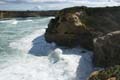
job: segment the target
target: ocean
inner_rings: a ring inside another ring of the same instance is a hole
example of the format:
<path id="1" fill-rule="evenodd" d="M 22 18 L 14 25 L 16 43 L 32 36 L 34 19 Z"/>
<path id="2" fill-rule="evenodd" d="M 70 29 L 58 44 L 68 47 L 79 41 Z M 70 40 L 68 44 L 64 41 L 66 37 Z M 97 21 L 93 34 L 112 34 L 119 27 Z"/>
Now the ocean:
<path id="1" fill-rule="evenodd" d="M 30 17 L 26 18 L 14 18 L 7 20 L 0 20 L 0 80 L 86 80 L 89 75 L 94 69 L 93 70 L 92 59 L 92 52 L 91 52 L 79 47 L 71 48 L 67 48 L 58 46 L 54 43 L 47 43 L 44 38 L 44 34 L 48 24 L 51 18 L 55 18 L 53 17 Z M 22 3 L 18 4 L 19 3 L 13 3 L 1 4 L 0 6 L 0 10 L 59 10 L 66 7 L 79 6 L 86 5 L 94 7 L 102 6 L 106 6 L 106 3 L 102 2 L 98 3 L 99 2 L 89 3 L 87 0 L 86 2 L 74 1 L 71 0 L 71 2 L 42 2 L 38 4 L 36 3 L 29 3 L 31 4 L 26 3 Z M 118 5 L 118 3 L 114 3 L 107 2 L 107 5 L 113 6 L 114 5 Z M 86 53 L 82 53 L 83 49 Z M 53 53 L 57 53 L 57 55 L 55 54 L 51 54 Z"/>
<path id="2" fill-rule="evenodd" d="M 45 29 L 47 28 L 47 25 L 50 19 L 54 17 L 30 17 L 28 18 L 16 18 L 8 20 L 1 20 L 0 23 L 0 80 L 78 80 L 76 79 L 84 80 L 90 73 L 93 69 L 92 70 L 91 58 L 92 52 L 86 51 L 88 53 L 81 53 L 82 49 L 83 51 L 84 49 L 76 47 L 77 48 L 68 49 L 64 47 L 60 47 L 55 45 L 55 43 L 47 43 L 44 38 Z M 56 48 L 60 49 L 63 53 L 62 54 L 62 59 L 59 60 L 55 63 L 51 62 L 48 55 L 52 53 Z"/>

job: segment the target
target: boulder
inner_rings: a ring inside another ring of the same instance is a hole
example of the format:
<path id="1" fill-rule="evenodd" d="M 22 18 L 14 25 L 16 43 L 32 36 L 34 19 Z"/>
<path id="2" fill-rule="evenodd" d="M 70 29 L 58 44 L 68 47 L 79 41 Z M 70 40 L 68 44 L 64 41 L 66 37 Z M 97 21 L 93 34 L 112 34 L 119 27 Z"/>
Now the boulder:
<path id="1" fill-rule="evenodd" d="M 95 71 L 92 73 L 91 74 L 89 78 L 87 79 L 90 80 L 120 80 L 120 65 L 116 65 L 116 66 L 109 67 L 102 70 L 96 71 Z"/>
<path id="2" fill-rule="evenodd" d="M 72 47 L 76 46 L 80 46 L 89 50 L 93 50 L 94 48 L 93 43 L 93 39 L 100 36 L 112 31 L 119 30 L 120 30 L 120 11 L 120 7 L 112 7 L 100 8 L 96 8 L 78 7 L 73 7 L 71 8 L 67 8 L 60 11 L 59 12 L 56 17 L 49 22 L 48 27 L 45 34 L 45 40 L 48 42 L 54 42 L 59 45 L 63 46 Z"/>
<path id="3" fill-rule="evenodd" d="M 105 35 L 94 39 L 94 55 L 93 62 L 95 66 L 100 67 L 107 67 L 116 65 L 120 65 L 120 31 L 116 31 L 109 33 Z"/>

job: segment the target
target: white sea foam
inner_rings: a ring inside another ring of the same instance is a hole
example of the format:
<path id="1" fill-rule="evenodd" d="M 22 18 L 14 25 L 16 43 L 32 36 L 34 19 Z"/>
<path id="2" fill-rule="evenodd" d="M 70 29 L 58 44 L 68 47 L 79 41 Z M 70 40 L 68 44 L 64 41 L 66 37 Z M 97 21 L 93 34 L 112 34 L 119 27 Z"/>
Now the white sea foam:
<path id="1" fill-rule="evenodd" d="M 36 37 L 41 36 L 44 34 L 45 30 L 46 29 L 40 29 L 42 30 L 38 30 L 34 32 L 30 35 L 22 38 L 19 40 L 14 41 L 16 42 L 12 42 L 9 44 L 9 48 L 10 47 L 14 49 L 18 49 L 22 51 L 25 51 L 26 54 L 30 49 L 31 47 L 32 49 L 32 42 Z"/>
<path id="2" fill-rule="evenodd" d="M 12 20 L 1 20 L 0 23 L 3 23 L 14 24 L 14 25 L 18 23 L 18 21 L 14 19 L 10 19 Z"/>
<path id="3" fill-rule="evenodd" d="M 19 19 L 19 22 L 32 22 L 34 20 L 29 19 L 28 20 L 24 20 L 20 21 Z"/>
<path id="4" fill-rule="evenodd" d="M 78 64 L 79 60 L 79 56 L 75 55 L 71 55 L 69 56 L 63 56 L 65 57 L 65 61 L 59 61 L 58 63 L 54 64 L 50 63 L 47 57 L 37 57 L 27 58 L 24 62 L 20 61 L 22 62 L 17 62 L 16 64 L 12 65 L 1 70 L 0 71 L 0 80 L 15 80 L 13 79 L 18 80 L 73 80 L 74 76 L 75 78 L 75 74 Z"/>
<path id="5" fill-rule="evenodd" d="M 60 48 L 56 48 L 55 50 L 50 53 L 49 53 L 48 57 L 50 61 L 50 62 L 55 63 L 61 60 L 63 57 L 62 58 L 63 53 L 61 49 Z"/>
<path id="6" fill-rule="evenodd" d="M 12 79 L 21 80 L 86 80 L 86 79 L 92 70 L 91 55 L 92 54 L 88 52 L 83 54 L 81 52 L 82 49 L 77 48 L 69 49 L 64 49 L 56 48 L 56 46 L 52 44 L 49 44 L 45 42 L 44 37 L 42 37 L 45 31 L 45 29 L 41 29 L 34 32 L 30 35 L 23 38 L 14 42 L 10 43 L 9 47 L 16 49 L 18 49 L 24 52 L 25 53 L 29 52 L 30 49 L 32 49 L 31 52 L 33 53 L 27 55 L 24 59 L 17 62 L 13 65 L 9 65 L 11 66 L 5 68 L 5 69 L 0 70 L 0 80 L 14 80 Z M 31 54 L 35 55 L 34 54 L 34 51 L 36 54 L 36 50 L 38 52 L 37 54 L 47 53 L 47 55 L 49 54 L 49 56 L 33 56 Z M 52 63 L 48 60 L 50 60 L 50 58 L 54 60 L 57 58 L 57 63 Z M 37 36 L 41 36 L 41 37 L 40 37 Z M 7 76 L 4 76 L 5 75 Z"/>
<path id="7" fill-rule="evenodd" d="M 18 23 L 18 21 L 16 20 L 12 20 L 11 24 L 15 24 L 14 25 Z"/>
<path id="8" fill-rule="evenodd" d="M 21 28 L 19 33 L 21 33 L 22 29 L 24 32 L 24 29 L 32 30 L 34 31 L 31 34 L 27 35 L 21 35 L 24 37 L 20 38 L 17 38 L 11 41 L 14 41 L 12 42 L 10 41 L 9 45 L 9 49 L 16 50 L 18 50 L 21 55 L 22 53 L 22 58 L 17 59 L 11 56 L 10 57 L 8 62 L 4 62 L 5 64 L 0 66 L 0 80 L 86 80 L 86 79 L 92 70 L 91 52 L 87 51 L 83 54 L 84 53 L 81 53 L 83 49 L 77 48 L 68 49 L 57 46 L 53 43 L 50 44 L 45 41 L 44 37 L 45 29 L 40 29 L 41 27 L 41 25 L 39 29 L 40 30 L 33 30 L 33 28 L 28 27 L 23 29 L 20 27 Z M 50 18 L 40 18 L 40 21 L 38 18 L 37 21 L 40 22 L 43 20 L 44 24 L 44 27 Z M 7 20 L 5 23 L 9 24 L 11 26 L 11 24 L 12 20 Z M 20 23 L 18 25 L 21 23 L 24 24 L 26 24 L 21 22 L 25 20 L 16 20 Z M 32 19 L 34 23 L 36 20 Z M 9 31 L 11 31 L 11 27 L 10 26 L 10 30 L 6 30 Z M 52 58 L 53 62 L 50 61 Z M 2 32 L 5 33 L 6 33 L 6 31 Z M 17 54 L 17 53 L 14 52 L 14 54 Z M 16 28 L 15 26 L 14 30 Z M 35 24 L 34 26 L 36 26 Z M 24 25 L 23 27 L 25 27 Z M 16 56 L 18 55 L 14 55 Z"/>

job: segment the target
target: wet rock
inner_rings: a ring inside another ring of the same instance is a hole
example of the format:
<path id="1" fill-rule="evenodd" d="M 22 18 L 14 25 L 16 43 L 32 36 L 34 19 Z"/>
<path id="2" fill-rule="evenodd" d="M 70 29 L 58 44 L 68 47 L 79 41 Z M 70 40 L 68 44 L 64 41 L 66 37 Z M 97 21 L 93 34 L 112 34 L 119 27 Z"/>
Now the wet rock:
<path id="1" fill-rule="evenodd" d="M 95 46 L 94 49 L 95 47 L 94 56 L 93 62 L 95 66 L 100 67 L 107 67 L 116 65 L 120 65 L 120 31 L 116 31 L 112 32 L 107 34 L 107 35 L 100 37 L 94 39 L 94 45 Z"/>
<path id="2" fill-rule="evenodd" d="M 102 70 L 96 71 L 92 73 L 91 74 L 89 78 L 87 79 L 90 80 L 120 80 L 120 65 L 116 65 L 116 66 L 109 67 Z"/>

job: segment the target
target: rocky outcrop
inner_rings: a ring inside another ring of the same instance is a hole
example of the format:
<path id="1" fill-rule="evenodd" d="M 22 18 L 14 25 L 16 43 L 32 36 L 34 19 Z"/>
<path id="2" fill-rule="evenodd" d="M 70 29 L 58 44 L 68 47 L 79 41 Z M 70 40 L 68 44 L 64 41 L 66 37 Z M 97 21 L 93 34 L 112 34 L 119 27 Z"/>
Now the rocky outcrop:
<path id="1" fill-rule="evenodd" d="M 120 11 L 120 7 L 112 7 L 100 8 L 96 8 L 78 7 L 72 7 L 74 8 L 69 8 L 61 10 L 57 16 L 56 15 L 55 19 L 52 19 L 48 25 L 48 27 L 46 31 L 45 36 L 46 41 L 50 42 L 54 42 L 59 45 L 67 46 L 71 47 L 72 46 L 80 46 L 87 49 L 92 50 L 93 50 L 93 39 L 100 36 L 113 31 L 120 30 Z"/>
<path id="2" fill-rule="evenodd" d="M 57 16 L 53 19 L 52 18 L 49 24 L 45 34 L 45 38 L 47 42 L 54 42 L 59 45 L 71 47 L 76 46 L 80 46 L 86 49 L 91 50 L 94 52 L 93 60 L 93 64 L 98 67 L 102 67 L 106 69 L 98 71 L 97 71 L 91 74 L 91 75 L 88 80 L 120 80 L 120 57 L 120 16 L 120 7 L 115 7 L 97 8 L 78 7 L 72 7 L 74 8 L 69 8 L 61 10 Z M 109 67 L 112 66 L 114 67 Z M 117 65 L 119 66 L 116 66 Z"/>
<path id="3" fill-rule="evenodd" d="M 116 65 L 120 65 L 120 31 L 116 31 L 112 32 L 107 34 L 107 35 L 100 37 L 94 39 L 94 47 L 95 45 L 94 49 L 95 47 L 94 55 L 93 64 L 94 62 L 95 66 L 102 67 L 107 67 Z"/>
<path id="4" fill-rule="evenodd" d="M 94 46 L 95 50 L 94 51 L 93 64 L 98 67 L 104 67 L 105 69 L 98 71 L 96 71 L 91 74 L 89 79 L 87 80 L 120 80 L 120 31 L 115 31 L 110 33 L 109 33 L 101 37 L 95 38 L 94 41 Z M 113 67 L 110 67 L 111 66 Z"/>
<path id="5" fill-rule="evenodd" d="M 61 15 L 61 17 L 58 16 L 56 19 L 52 19 L 48 26 L 48 28 L 45 35 L 47 41 L 50 42 L 54 41 L 55 42 L 60 45 L 71 46 L 77 45 L 78 43 L 89 48 L 91 47 L 91 43 L 90 46 L 86 44 L 88 44 L 92 42 L 93 41 L 90 41 L 92 37 L 92 36 L 88 30 L 87 29 L 85 25 L 83 24 L 82 23 L 79 18 L 80 13 L 78 16 L 77 13 L 66 13 L 68 14 Z M 85 36 L 86 37 L 88 37 L 86 38 L 90 40 L 86 40 Z M 83 42 L 80 42 L 81 41 Z"/>
<path id="6" fill-rule="evenodd" d="M 103 69 L 103 70 L 96 71 L 92 73 L 88 79 L 89 80 L 120 80 L 120 65 L 116 65 L 116 66 L 111 67 Z"/>

